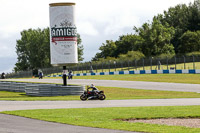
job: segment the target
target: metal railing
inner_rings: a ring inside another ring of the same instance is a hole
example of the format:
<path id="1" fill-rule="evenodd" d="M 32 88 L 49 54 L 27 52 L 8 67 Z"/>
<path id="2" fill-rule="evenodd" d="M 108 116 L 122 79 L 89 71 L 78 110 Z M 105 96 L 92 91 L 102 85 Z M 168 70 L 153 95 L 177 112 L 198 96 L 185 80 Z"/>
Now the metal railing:
<path id="1" fill-rule="evenodd" d="M 112 60 L 101 62 L 91 62 L 79 63 L 73 66 L 68 66 L 67 69 L 73 71 L 73 74 L 82 73 L 86 73 L 105 72 L 124 71 L 137 70 L 170 70 L 175 69 L 173 70 L 186 69 L 200 69 L 200 56 L 191 56 L 187 57 L 183 56 L 178 57 L 174 56 L 176 57 L 162 59 L 158 58 L 148 57 L 150 58 L 145 58 L 138 60 L 130 60 L 122 61 Z M 52 67 L 50 68 L 44 68 L 40 70 L 42 70 L 44 75 L 52 75 L 50 74 L 57 75 L 62 75 L 63 69 L 62 67 Z M 24 72 L 13 73 L 7 74 L 6 77 L 9 78 L 16 78 L 31 77 L 33 76 L 32 71 L 22 71 Z"/>
<path id="2" fill-rule="evenodd" d="M 83 93 L 85 88 L 85 86 L 79 86 L 73 85 L 69 86 L 64 86 L 56 84 L 46 84 L 32 83 L 28 83 L 12 82 L 0 81 L 0 91 L 4 91 L 19 92 L 24 92 L 27 94 L 25 95 L 36 96 L 57 96 L 74 95 L 79 95 Z"/>

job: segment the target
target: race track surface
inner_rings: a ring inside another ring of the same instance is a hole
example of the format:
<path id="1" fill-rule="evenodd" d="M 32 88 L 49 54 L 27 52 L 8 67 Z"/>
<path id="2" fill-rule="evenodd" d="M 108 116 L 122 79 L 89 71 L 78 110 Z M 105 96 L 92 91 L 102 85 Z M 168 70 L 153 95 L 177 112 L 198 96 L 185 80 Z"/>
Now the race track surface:
<path id="1" fill-rule="evenodd" d="M 72 80 L 67 80 L 68 84 L 88 85 L 94 84 L 96 86 L 116 87 L 130 88 L 139 89 L 154 90 L 158 90 L 175 91 L 192 92 L 196 92 L 200 93 L 200 84 L 190 84 L 176 83 L 172 83 L 154 82 L 134 81 L 129 81 L 111 80 L 102 80 L 84 79 L 74 79 Z M 54 83 L 63 83 L 62 79 L 6 79 L 9 81 L 18 81 L 35 82 Z"/>
<path id="2" fill-rule="evenodd" d="M 32 119 L 22 117 L 14 116 L 10 115 L 0 114 L 0 133 L 137 133 L 135 132 L 123 131 L 106 129 L 96 128 L 87 127 L 77 126 L 70 125 L 43 121 Z"/>
<path id="3" fill-rule="evenodd" d="M 181 98 L 179 99 L 153 99 L 119 100 L 107 100 L 101 101 L 97 100 L 85 101 L 0 101 L 0 111 L 24 110 L 35 109 L 45 109 L 68 108 L 86 108 L 119 107 L 127 107 L 150 106 L 175 106 L 196 105 L 200 105 L 200 98 Z M 26 118 L 15 116 L 10 115 L 0 114 L 0 133 L 42 133 L 103 133 L 137 133 L 133 132 L 114 130 L 105 129 L 86 127 L 76 126 L 43 121 Z M 105 80 L 92 80 L 74 79 L 72 80 L 68 80 L 68 84 L 72 84 L 87 85 L 94 84 L 97 86 L 119 87 L 139 89 L 154 90 L 176 91 L 195 92 L 200 93 L 200 84 L 192 84 L 170 83 L 151 82 L 135 81 L 127 81 Z M 39 82 L 52 83 L 63 83 L 62 79 L 39 79 L 14 79 L 13 81 Z"/>
<path id="4" fill-rule="evenodd" d="M 145 99 L 125 100 L 106 100 L 102 101 L 98 100 L 82 101 L 0 101 L 0 111 L 22 110 L 37 109 L 48 109 L 67 108 L 93 108 L 112 107 L 130 107 L 149 106 L 176 106 L 195 105 L 200 105 L 200 98 L 180 98 L 178 99 Z"/>

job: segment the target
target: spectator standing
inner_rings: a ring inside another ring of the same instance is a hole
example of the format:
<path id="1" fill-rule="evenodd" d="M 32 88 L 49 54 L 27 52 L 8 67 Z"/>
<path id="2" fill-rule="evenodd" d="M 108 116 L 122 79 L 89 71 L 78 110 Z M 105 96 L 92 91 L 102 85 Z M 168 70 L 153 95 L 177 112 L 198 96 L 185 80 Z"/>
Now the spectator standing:
<path id="1" fill-rule="evenodd" d="M 5 75 L 4 71 L 1 75 L 1 78 L 4 79 L 5 79 Z"/>
<path id="2" fill-rule="evenodd" d="M 72 70 L 70 70 L 68 74 L 68 79 L 72 79 L 73 77 Z"/>
<path id="3" fill-rule="evenodd" d="M 41 70 L 39 73 L 39 79 L 42 79 L 43 78 L 43 74 Z"/>

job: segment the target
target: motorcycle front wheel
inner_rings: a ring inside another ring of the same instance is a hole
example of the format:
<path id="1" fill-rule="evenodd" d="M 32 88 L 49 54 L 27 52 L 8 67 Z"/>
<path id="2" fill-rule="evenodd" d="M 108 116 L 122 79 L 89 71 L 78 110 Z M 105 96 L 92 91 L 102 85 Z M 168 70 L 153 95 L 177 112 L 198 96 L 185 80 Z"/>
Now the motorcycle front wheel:
<path id="1" fill-rule="evenodd" d="M 83 101 L 87 100 L 87 96 L 84 94 L 83 93 L 80 97 L 81 100 Z"/>
<path id="2" fill-rule="evenodd" d="M 101 100 L 105 100 L 106 98 L 107 97 L 103 94 L 100 94 L 99 99 Z"/>

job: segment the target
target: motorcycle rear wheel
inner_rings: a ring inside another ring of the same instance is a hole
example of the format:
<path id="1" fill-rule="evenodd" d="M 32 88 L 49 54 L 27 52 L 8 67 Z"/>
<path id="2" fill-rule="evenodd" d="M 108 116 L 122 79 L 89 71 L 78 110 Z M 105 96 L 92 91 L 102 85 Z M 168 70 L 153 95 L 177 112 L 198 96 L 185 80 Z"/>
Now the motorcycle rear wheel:
<path id="1" fill-rule="evenodd" d="M 81 100 L 83 101 L 87 100 L 87 96 L 84 94 L 83 93 L 80 97 Z"/>

